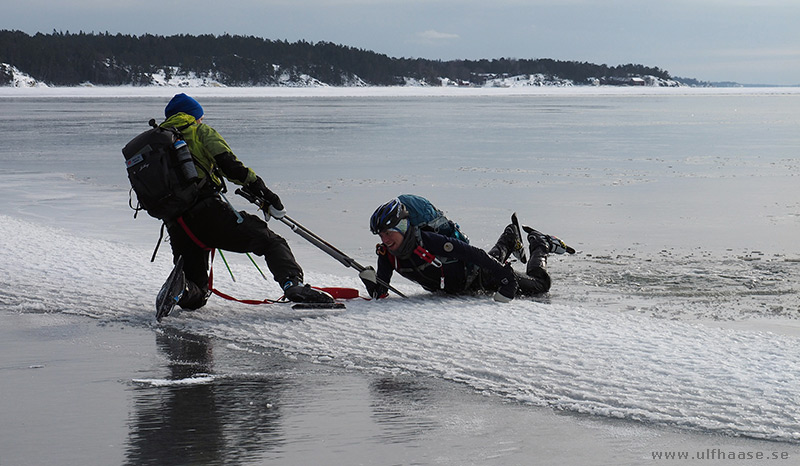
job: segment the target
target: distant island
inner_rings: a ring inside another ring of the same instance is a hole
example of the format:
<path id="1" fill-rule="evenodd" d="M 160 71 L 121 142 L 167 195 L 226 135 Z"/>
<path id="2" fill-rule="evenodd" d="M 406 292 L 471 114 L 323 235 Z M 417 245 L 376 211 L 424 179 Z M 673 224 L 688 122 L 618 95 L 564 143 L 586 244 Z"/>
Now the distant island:
<path id="1" fill-rule="evenodd" d="M 487 87 L 609 85 L 622 86 L 711 86 L 693 79 L 674 78 L 661 68 L 632 64 L 612 66 L 573 61 L 510 58 L 444 61 L 415 58 L 396 58 L 366 50 L 325 42 L 299 42 L 276 41 L 249 36 L 225 35 L 181 35 L 165 36 L 54 32 L 50 34 L 38 33 L 32 36 L 20 31 L 0 30 L 0 86 L 30 87 L 35 86 L 199 86 L 240 87 L 251 86 L 442 86 Z"/>

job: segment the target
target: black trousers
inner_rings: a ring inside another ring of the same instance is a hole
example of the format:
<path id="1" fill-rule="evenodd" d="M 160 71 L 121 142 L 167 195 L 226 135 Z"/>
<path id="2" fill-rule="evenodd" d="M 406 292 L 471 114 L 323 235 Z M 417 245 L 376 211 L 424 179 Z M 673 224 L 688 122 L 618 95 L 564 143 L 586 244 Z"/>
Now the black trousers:
<path id="1" fill-rule="evenodd" d="M 167 226 L 170 238 L 174 261 L 181 255 L 184 259 L 184 272 L 187 282 L 187 291 L 177 304 L 184 309 L 196 309 L 205 305 L 208 295 L 208 274 L 210 249 L 219 249 L 241 253 L 253 253 L 263 257 L 276 282 L 280 285 L 290 278 L 303 279 L 303 270 L 296 261 L 286 240 L 271 230 L 263 219 L 243 211 L 239 213 L 244 220 L 237 224 L 238 218 L 232 207 L 217 195 L 201 201 L 181 217 L 186 228 L 177 221 L 168 222 Z"/>
<path id="2" fill-rule="evenodd" d="M 545 269 L 541 267 L 528 267 L 525 275 L 522 274 L 515 270 L 514 273 L 517 280 L 517 296 L 534 296 L 549 292 L 551 285 L 551 278 Z M 500 288 L 500 281 L 488 271 L 481 269 L 478 274 L 470 289 L 474 291 L 493 292 Z"/>
<path id="3" fill-rule="evenodd" d="M 518 282 L 518 294 L 522 296 L 533 296 L 548 292 L 551 286 L 551 279 L 545 268 L 538 266 L 528 266 L 526 272 L 525 276 L 515 271 Z"/>
<path id="4" fill-rule="evenodd" d="M 546 262 L 546 253 L 540 249 L 533 248 L 528 261 L 525 274 L 514 271 L 518 283 L 517 294 L 523 296 L 534 296 L 548 292 L 551 287 L 551 278 L 545 268 Z M 511 254 L 515 237 L 509 233 L 510 224 L 488 253 L 502 263 L 506 262 Z M 486 289 L 492 291 L 496 290 L 500 285 L 498 280 L 487 272 L 482 270 L 480 274 L 480 285 Z"/>

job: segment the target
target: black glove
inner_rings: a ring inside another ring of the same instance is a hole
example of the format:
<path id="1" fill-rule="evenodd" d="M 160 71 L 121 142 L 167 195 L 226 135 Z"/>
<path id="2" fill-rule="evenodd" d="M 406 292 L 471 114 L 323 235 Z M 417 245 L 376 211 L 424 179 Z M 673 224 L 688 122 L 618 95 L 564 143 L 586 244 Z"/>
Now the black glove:
<path id="1" fill-rule="evenodd" d="M 268 206 L 271 206 L 278 210 L 284 210 L 284 207 L 279 197 L 268 188 L 260 177 L 257 177 L 256 180 L 244 186 L 242 189 L 248 193 L 264 200 Z"/>
<path id="2" fill-rule="evenodd" d="M 369 266 L 359 273 L 359 276 L 364 284 L 370 297 L 374 299 L 379 299 L 387 297 L 388 289 L 384 286 L 377 283 L 377 278 L 376 273 L 373 267 Z"/>

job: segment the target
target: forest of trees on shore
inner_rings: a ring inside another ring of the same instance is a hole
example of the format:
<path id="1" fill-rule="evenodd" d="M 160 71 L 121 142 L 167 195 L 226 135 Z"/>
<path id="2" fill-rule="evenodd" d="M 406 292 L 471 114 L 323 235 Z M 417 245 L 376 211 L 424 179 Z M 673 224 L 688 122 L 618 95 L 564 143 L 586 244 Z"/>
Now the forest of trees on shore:
<path id="1" fill-rule="evenodd" d="M 360 84 L 379 86 L 404 85 L 407 79 L 438 85 L 442 78 L 465 85 L 481 85 L 490 77 L 540 74 L 587 85 L 590 80 L 619 83 L 632 77 L 651 76 L 666 80 L 672 79 L 667 71 L 658 68 L 632 64 L 613 66 L 549 59 L 524 59 L 510 58 L 446 61 L 415 58 L 396 58 L 366 50 L 325 42 L 290 42 L 238 35 L 175 35 L 171 36 L 54 32 L 50 34 L 38 33 L 32 36 L 20 31 L 0 30 L 0 62 L 10 65 L 40 82 L 55 86 L 72 86 L 88 83 L 99 85 L 152 85 L 154 74 L 191 73 L 208 78 L 227 86 L 275 86 L 288 76 L 307 75 L 328 85 L 337 86 Z M 12 78 L 0 67 L 0 85 L 7 85 Z"/>

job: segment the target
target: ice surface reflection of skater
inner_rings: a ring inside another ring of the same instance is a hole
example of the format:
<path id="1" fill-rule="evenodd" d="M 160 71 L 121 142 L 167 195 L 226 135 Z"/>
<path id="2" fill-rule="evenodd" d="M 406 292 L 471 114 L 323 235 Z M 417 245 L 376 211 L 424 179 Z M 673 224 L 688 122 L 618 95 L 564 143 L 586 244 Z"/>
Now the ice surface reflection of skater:
<path id="1" fill-rule="evenodd" d="M 169 373 L 161 383 L 138 385 L 134 392 L 134 412 L 131 416 L 126 465 L 235 464 L 262 456 L 264 452 L 280 446 L 283 438 L 280 432 L 280 413 L 274 406 L 283 389 L 283 380 L 270 378 L 257 370 L 255 375 L 227 375 L 214 373 L 214 343 L 207 338 L 165 328 L 164 334 L 157 334 L 157 347 L 167 356 Z"/>

